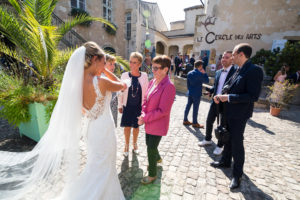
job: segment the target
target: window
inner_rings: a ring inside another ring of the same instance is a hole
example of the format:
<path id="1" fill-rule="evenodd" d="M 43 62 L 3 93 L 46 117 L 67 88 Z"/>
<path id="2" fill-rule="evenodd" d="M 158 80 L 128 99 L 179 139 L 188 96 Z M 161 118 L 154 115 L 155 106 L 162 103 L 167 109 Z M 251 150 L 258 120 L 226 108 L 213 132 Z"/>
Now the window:
<path id="1" fill-rule="evenodd" d="M 86 10 L 86 1 L 84 0 L 71 0 L 71 8 L 76 8 L 84 10 Z"/>
<path id="2" fill-rule="evenodd" d="M 112 0 L 103 0 L 103 18 L 109 21 L 112 21 Z"/>
<path id="3" fill-rule="evenodd" d="M 126 16 L 125 14 L 126 18 L 125 20 L 126 22 L 126 39 L 129 40 L 131 39 L 131 14 L 129 11 L 127 14 L 126 12 Z"/>

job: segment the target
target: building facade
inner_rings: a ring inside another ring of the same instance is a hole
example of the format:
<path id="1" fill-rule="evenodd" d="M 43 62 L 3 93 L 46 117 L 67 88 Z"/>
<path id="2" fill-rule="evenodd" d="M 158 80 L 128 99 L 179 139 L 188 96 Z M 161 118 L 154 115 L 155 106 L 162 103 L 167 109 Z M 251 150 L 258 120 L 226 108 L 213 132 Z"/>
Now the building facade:
<path id="1" fill-rule="evenodd" d="M 151 51 L 155 50 L 156 33 L 161 33 L 159 32 L 167 31 L 167 26 L 164 20 L 157 3 L 146 2 L 141 0 L 125 0 L 126 7 L 125 14 L 127 20 L 126 31 L 127 35 L 126 40 L 126 57 L 128 58 L 131 52 L 137 51 L 143 53 L 143 54 L 148 53 L 154 53 Z M 151 43 L 151 47 L 145 49 L 145 41 L 149 39 Z M 164 42 L 163 45 L 167 45 Z"/>
<path id="2" fill-rule="evenodd" d="M 126 56 L 125 51 L 126 46 L 125 21 L 124 13 L 125 13 L 125 0 L 104 0 L 100 1 L 96 0 L 59 0 L 54 12 L 58 17 L 64 21 L 72 17 L 71 14 L 72 9 L 79 9 L 88 12 L 90 16 L 97 17 L 101 17 L 106 19 L 116 25 L 117 29 L 115 35 L 108 31 L 106 27 L 102 23 L 96 22 L 92 22 L 91 26 L 77 26 L 73 29 L 83 38 L 88 41 L 93 41 L 100 45 L 102 48 L 111 52 L 114 52 L 118 55 L 124 57 Z"/>
<path id="3" fill-rule="evenodd" d="M 274 43 L 291 40 L 290 41 L 300 40 L 300 1 L 296 0 L 278 0 L 274 1 L 254 0 L 232 0 L 228 1 L 212 0 L 206 0 L 203 14 L 200 13 L 196 18 L 196 25 L 195 29 L 193 51 L 197 56 L 201 56 L 206 51 L 210 56 L 210 63 L 215 63 L 218 56 L 226 50 L 232 50 L 236 44 L 244 42 L 251 44 L 254 50 L 253 54 L 262 48 L 267 50 L 271 49 Z"/>

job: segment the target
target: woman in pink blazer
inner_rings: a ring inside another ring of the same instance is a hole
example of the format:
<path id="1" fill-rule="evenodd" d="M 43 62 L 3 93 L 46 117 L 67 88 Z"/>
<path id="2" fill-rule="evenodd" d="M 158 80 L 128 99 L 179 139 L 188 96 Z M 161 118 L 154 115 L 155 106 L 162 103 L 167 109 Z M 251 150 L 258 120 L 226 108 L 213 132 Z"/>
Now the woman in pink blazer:
<path id="1" fill-rule="evenodd" d="M 148 176 L 143 178 L 141 182 L 144 184 L 148 184 L 153 182 L 157 177 L 157 163 L 162 162 L 161 158 L 158 151 L 158 146 L 162 136 L 165 136 L 168 132 L 171 108 L 175 97 L 176 91 L 174 86 L 171 82 L 168 76 L 168 73 L 170 69 L 171 61 L 169 57 L 164 55 L 162 56 L 157 56 L 153 59 L 152 64 L 152 70 L 154 75 L 154 79 L 149 83 L 149 85 L 142 108 L 142 113 L 138 120 L 139 125 L 145 124 L 146 140 L 147 149 L 149 166 L 148 170 L 149 172 Z"/>

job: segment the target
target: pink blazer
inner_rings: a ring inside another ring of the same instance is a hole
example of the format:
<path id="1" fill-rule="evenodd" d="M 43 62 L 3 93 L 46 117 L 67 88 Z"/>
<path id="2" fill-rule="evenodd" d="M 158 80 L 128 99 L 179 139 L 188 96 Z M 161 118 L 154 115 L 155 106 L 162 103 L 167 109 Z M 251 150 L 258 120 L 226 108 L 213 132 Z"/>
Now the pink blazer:
<path id="1" fill-rule="evenodd" d="M 143 119 L 145 123 L 145 130 L 147 134 L 162 136 L 167 135 L 169 124 L 171 108 L 173 104 L 176 92 L 174 85 L 170 81 L 167 75 L 159 84 L 150 95 L 148 99 L 147 97 L 149 92 L 151 88 L 154 83 L 154 79 L 150 81 L 148 89 L 145 98 L 144 103 L 142 106 L 142 113 Z"/>

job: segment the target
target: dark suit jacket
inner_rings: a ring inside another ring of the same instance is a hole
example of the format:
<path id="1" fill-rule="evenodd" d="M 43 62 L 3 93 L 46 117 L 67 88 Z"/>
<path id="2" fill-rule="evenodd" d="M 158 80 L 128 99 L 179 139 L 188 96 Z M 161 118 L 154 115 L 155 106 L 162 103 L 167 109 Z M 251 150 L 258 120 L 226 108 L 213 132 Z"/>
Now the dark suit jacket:
<path id="1" fill-rule="evenodd" d="M 177 67 L 182 63 L 182 59 L 177 56 L 176 55 L 174 62 L 176 67 Z"/>
<path id="2" fill-rule="evenodd" d="M 209 88 L 206 90 L 212 94 L 212 96 L 215 96 L 218 88 L 219 81 L 222 71 L 222 69 L 221 69 L 217 71 L 215 77 L 215 81 L 213 87 L 209 89 Z M 228 73 L 228 74 L 225 80 L 224 84 L 225 86 L 225 84 L 234 73 L 236 71 L 237 67 L 233 65 Z"/>
<path id="3" fill-rule="evenodd" d="M 300 73 L 298 79 L 297 78 L 297 74 L 299 72 L 297 72 L 295 73 L 294 73 L 287 78 L 289 80 L 290 80 L 291 83 L 295 84 L 299 82 L 300 80 Z"/>
<path id="4" fill-rule="evenodd" d="M 228 93 L 229 95 L 229 102 L 227 106 L 226 114 L 227 118 L 242 119 L 247 119 L 251 117 L 253 112 L 254 102 L 258 100 L 260 94 L 262 81 L 263 81 L 263 72 L 261 68 L 253 64 L 248 60 L 242 67 L 237 77 L 233 80 L 233 84 Z"/>
<path id="5" fill-rule="evenodd" d="M 208 83 L 209 81 L 208 76 L 205 72 L 204 74 L 199 71 L 199 70 L 195 68 L 195 69 L 189 72 L 187 76 L 187 86 L 189 94 L 187 95 L 195 97 L 201 97 L 202 95 L 202 83 Z"/>

